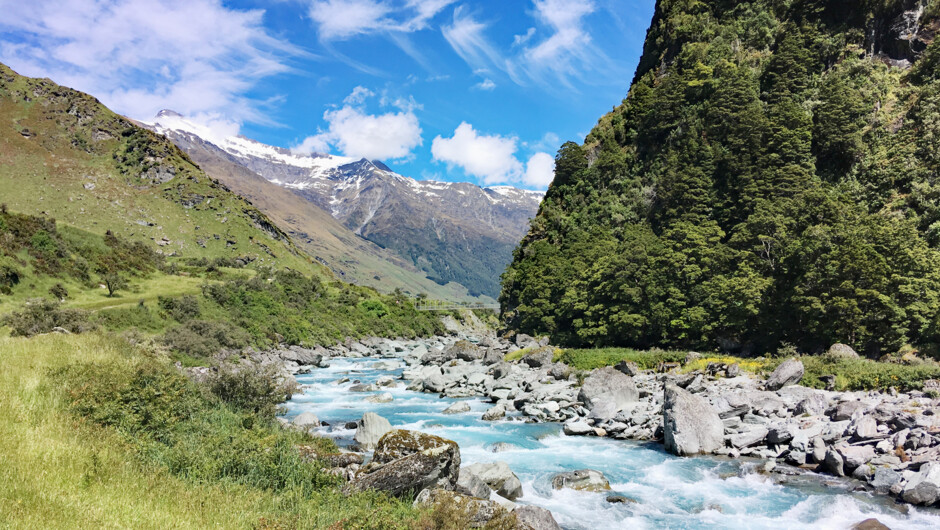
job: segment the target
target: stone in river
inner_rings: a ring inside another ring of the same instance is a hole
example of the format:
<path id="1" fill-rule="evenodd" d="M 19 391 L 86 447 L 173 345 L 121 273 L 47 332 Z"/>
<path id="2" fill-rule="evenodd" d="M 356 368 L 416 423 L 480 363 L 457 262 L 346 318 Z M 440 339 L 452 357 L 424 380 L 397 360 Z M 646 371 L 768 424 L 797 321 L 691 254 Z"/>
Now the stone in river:
<path id="1" fill-rule="evenodd" d="M 569 472 L 559 473 L 553 476 L 551 482 L 554 489 L 568 488 L 580 491 L 591 491 L 595 492 L 600 491 L 610 490 L 610 485 L 608 480 L 600 471 L 589 469 L 583 469 Z"/>
<path id="2" fill-rule="evenodd" d="M 505 462 L 494 462 L 492 463 L 477 463 L 467 467 L 466 471 L 475 475 L 492 488 L 501 496 L 505 498 L 513 501 L 522 496 L 522 483 Z"/>
<path id="3" fill-rule="evenodd" d="M 469 412 L 471 408 L 469 404 L 465 401 L 458 401 L 447 408 L 442 412 L 445 414 L 456 414 L 460 413 Z"/>
<path id="4" fill-rule="evenodd" d="M 357 424 L 357 428 L 354 440 L 366 451 L 373 450 L 378 442 L 387 432 L 391 431 L 391 425 L 388 420 L 372 412 L 366 412 Z"/>
<path id="5" fill-rule="evenodd" d="M 724 445 L 724 426 L 718 414 L 704 398 L 686 391 L 673 384 L 666 384 L 664 392 L 663 416 L 664 420 L 664 444 L 667 451 L 681 456 L 713 452 Z"/>

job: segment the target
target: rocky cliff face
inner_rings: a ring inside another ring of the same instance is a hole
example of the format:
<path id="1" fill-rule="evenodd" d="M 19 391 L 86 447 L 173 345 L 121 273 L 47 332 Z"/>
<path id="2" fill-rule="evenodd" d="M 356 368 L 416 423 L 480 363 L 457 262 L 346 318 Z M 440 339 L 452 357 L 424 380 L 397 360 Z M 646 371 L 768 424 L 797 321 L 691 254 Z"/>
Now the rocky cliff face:
<path id="1" fill-rule="evenodd" d="M 172 111 L 162 111 L 151 126 L 188 152 L 211 150 L 215 154 L 297 194 L 327 212 L 356 234 L 394 252 L 440 284 L 456 282 L 466 286 L 472 296 L 484 295 L 495 297 L 499 289 L 499 276 L 510 261 L 512 249 L 527 231 L 529 219 L 537 212 L 543 193 L 502 186 L 483 188 L 471 184 L 416 180 L 399 175 L 380 162 L 328 155 L 297 155 L 285 149 L 266 145 L 241 137 L 215 138 L 211 133 Z"/>

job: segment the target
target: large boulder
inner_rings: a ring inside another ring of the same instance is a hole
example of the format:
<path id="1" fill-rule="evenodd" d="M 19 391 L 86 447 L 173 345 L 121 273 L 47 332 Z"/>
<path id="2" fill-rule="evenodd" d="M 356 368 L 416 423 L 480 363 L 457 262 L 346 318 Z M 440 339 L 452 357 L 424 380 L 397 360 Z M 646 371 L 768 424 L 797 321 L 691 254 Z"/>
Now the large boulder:
<path id="1" fill-rule="evenodd" d="M 363 450 L 370 451 L 374 449 L 381 438 L 387 433 L 392 430 L 390 422 L 386 419 L 372 412 L 366 412 L 357 424 L 357 429 L 354 438 L 356 442 Z"/>
<path id="2" fill-rule="evenodd" d="M 458 341 L 444 352 L 444 356 L 450 360 L 455 358 L 470 362 L 484 358 L 485 351 L 481 348 L 466 340 Z"/>
<path id="3" fill-rule="evenodd" d="M 909 479 L 902 492 L 901 496 L 904 501 L 912 504 L 929 506 L 940 500 L 940 463 L 932 463 L 921 467 L 920 471 L 915 475 Z"/>
<path id="4" fill-rule="evenodd" d="M 524 355 L 521 360 L 525 364 L 533 368 L 538 368 L 550 365 L 552 363 L 554 355 L 554 348 L 548 346 L 537 348 Z"/>
<path id="5" fill-rule="evenodd" d="M 515 507 L 512 513 L 516 516 L 517 523 L 520 530 L 562 530 L 554 518 L 549 510 L 535 506 L 529 505 Z"/>
<path id="6" fill-rule="evenodd" d="M 583 469 L 574 471 L 555 474 L 551 480 L 552 485 L 554 489 L 558 489 L 567 488 L 582 491 L 590 491 L 594 492 L 610 490 L 610 485 L 608 479 L 604 476 L 602 472 L 590 469 Z"/>
<path id="7" fill-rule="evenodd" d="M 447 522 L 457 525 L 465 525 L 471 528 L 479 528 L 487 526 L 492 526 L 501 528 L 513 517 L 506 509 L 494 501 L 477 499 L 457 492 L 440 489 L 428 489 L 418 493 L 413 506 L 430 508 L 439 507 L 453 519 Z M 493 521 L 498 518 L 499 522 Z"/>
<path id="8" fill-rule="evenodd" d="M 427 488 L 437 488 L 454 491 L 458 481 L 460 466 L 460 452 L 457 443 L 440 437 L 414 431 L 396 429 L 385 434 L 378 443 L 371 463 L 345 487 L 344 492 L 349 493 L 368 490 L 383 491 L 397 497 L 410 497 Z"/>
<path id="9" fill-rule="evenodd" d="M 465 468 L 468 473 L 475 475 L 493 489 L 496 493 L 505 498 L 513 501 L 522 496 L 522 486 L 521 482 L 518 478 L 511 470 L 506 462 L 499 461 L 491 463 L 476 463 Z"/>
<path id="10" fill-rule="evenodd" d="M 831 346 L 826 353 L 826 356 L 838 359 L 858 359 L 859 357 L 858 353 L 848 345 L 840 343 L 836 343 Z"/>
<path id="11" fill-rule="evenodd" d="M 437 436 L 416 431 L 401 429 L 387 431 L 377 443 L 373 457 L 373 462 L 384 464 L 417 453 L 442 446 L 452 447 L 456 454 L 456 460 L 459 468 L 459 448 L 456 442 Z"/>
<path id="12" fill-rule="evenodd" d="M 357 476 L 346 485 L 343 491 L 347 494 L 369 490 L 383 491 L 393 496 L 408 498 L 427 488 L 437 488 L 453 490 L 457 483 L 460 461 L 459 450 L 455 445 L 446 444 L 418 452 L 389 462 L 383 465 L 370 464 Z"/>
<path id="13" fill-rule="evenodd" d="M 631 377 L 611 367 L 604 367 L 595 370 L 585 379 L 578 395 L 578 400 L 582 402 L 588 409 L 592 409 L 601 402 L 612 402 L 618 411 L 638 400 L 639 395 L 636 385 Z"/>
<path id="14" fill-rule="evenodd" d="M 486 365 L 490 365 L 498 363 L 503 361 L 505 355 L 503 351 L 495 347 L 491 347 L 487 349 L 485 354 L 483 358 L 483 363 Z"/>
<path id="15" fill-rule="evenodd" d="M 724 425 L 717 412 L 702 397 L 695 395 L 672 384 L 666 384 L 664 392 L 663 417 L 664 421 L 664 443 L 666 451 L 680 456 L 714 452 L 723 446 Z"/>
<path id="16" fill-rule="evenodd" d="M 785 361 L 778 366 L 767 380 L 764 387 L 768 390 L 773 391 L 781 389 L 785 386 L 799 383 L 804 374 L 804 367 L 801 361 L 795 358 L 792 358 Z"/>

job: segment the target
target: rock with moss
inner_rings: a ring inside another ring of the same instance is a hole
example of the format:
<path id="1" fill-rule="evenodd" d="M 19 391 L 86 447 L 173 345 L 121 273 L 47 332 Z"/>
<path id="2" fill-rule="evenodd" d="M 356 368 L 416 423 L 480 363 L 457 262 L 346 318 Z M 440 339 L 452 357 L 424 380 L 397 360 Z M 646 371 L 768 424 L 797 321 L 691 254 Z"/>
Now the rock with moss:
<path id="1" fill-rule="evenodd" d="M 551 365 L 554 355 L 554 348 L 550 346 L 543 346 L 528 352 L 521 358 L 521 362 L 533 368 L 539 368 Z"/>
<path id="2" fill-rule="evenodd" d="M 594 492 L 610 490 L 610 485 L 608 480 L 601 471 L 589 469 L 582 469 L 569 472 L 559 473 L 552 477 L 551 481 L 553 489 L 560 489 L 567 488 L 582 491 L 589 491 Z"/>
<path id="3" fill-rule="evenodd" d="M 835 343 L 826 351 L 826 356 L 833 359 L 858 359 L 859 357 L 858 353 L 848 345 L 840 343 Z"/>
<path id="4" fill-rule="evenodd" d="M 385 433 L 377 443 L 372 461 L 383 464 L 414 454 L 444 446 L 448 447 L 454 452 L 458 470 L 460 461 L 459 448 L 456 442 L 440 437 L 417 431 L 397 429 Z"/>
<path id="5" fill-rule="evenodd" d="M 465 527 L 472 528 L 491 527 L 502 528 L 511 523 L 512 515 L 498 503 L 493 501 L 474 498 L 457 492 L 440 489 L 427 489 L 420 492 L 413 503 L 415 507 L 431 508 L 447 519 L 448 527 Z"/>
<path id="6" fill-rule="evenodd" d="M 382 491 L 392 496 L 403 498 L 412 498 L 420 491 L 429 488 L 452 490 L 456 487 L 460 464 L 460 455 L 456 443 L 451 443 L 430 448 L 384 463 L 371 463 L 358 475 L 344 487 L 344 493 L 349 494 L 370 490 Z"/>

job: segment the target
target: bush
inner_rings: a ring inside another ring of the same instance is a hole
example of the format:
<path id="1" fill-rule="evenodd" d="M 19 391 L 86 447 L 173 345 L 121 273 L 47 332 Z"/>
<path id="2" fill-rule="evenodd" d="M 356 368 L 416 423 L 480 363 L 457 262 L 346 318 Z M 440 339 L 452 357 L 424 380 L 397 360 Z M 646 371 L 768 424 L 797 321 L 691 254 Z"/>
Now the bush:
<path id="1" fill-rule="evenodd" d="M 159 307 L 173 318 L 179 322 L 185 322 L 200 316 L 201 312 L 198 299 L 192 295 L 185 295 L 178 298 L 164 297 L 162 296 L 158 297 Z"/>
<path id="2" fill-rule="evenodd" d="M 214 355 L 224 348 L 240 349 L 248 345 L 250 338 L 245 331 L 226 322 L 220 322 L 200 320 L 190 320 L 182 325 L 168 330 L 163 337 L 163 342 L 170 348 L 194 357 L 208 357 Z"/>
<path id="3" fill-rule="evenodd" d="M 57 283 L 49 289 L 49 294 L 53 296 L 56 299 L 61 301 L 66 299 L 69 295 L 68 291 L 61 283 Z"/>
<path id="4" fill-rule="evenodd" d="M 662 362 L 684 362 L 686 353 L 681 352 L 657 350 L 639 351 L 627 348 L 600 348 L 596 349 L 565 349 L 558 360 L 574 368 L 582 370 L 590 370 L 605 366 L 612 366 L 622 361 L 628 361 L 635 362 L 640 369 L 654 369 Z"/>
<path id="5" fill-rule="evenodd" d="M 235 410 L 198 386 L 170 366 L 157 359 L 144 359 L 129 367 L 124 363 L 72 365 L 53 375 L 67 389 L 71 411 L 100 425 L 116 429 L 147 465 L 156 464 L 181 477 L 197 482 L 223 482 L 288 493 L 299 498 L 307 498 L 325 487 L 335 486 L 339 480 L 322 471 L 320 466 L 303 458 L 296 446 L 302 444 L 319 446 L 324 449 L 335 451 L 335 446 L 329 440 L 315 439 L 308 434 L 279 428 L 273 420 L 250 412 Z"/>
<path id="6" fill-rule="evenodd" d="M 41 298 L 28 300 L 20 312 L 13 312 L 3 318 L 2 323 L 10 327 L 12 336 L 32 336 L 38 334 L 51 332 L 55 328 L 62 328 L 73 333 L 79 333 L 92 330 L 96 327 L 88 318 L 88 312 L 82 310 L 61 308 L 58 301 Z"/>
<path id="7" fill-rule="evenodd" d="M 237 368 L 225 366 L 207 380 L 207 385 L 211 393 L 237 410 L 246 411 L 271 420 L 276 415 L 279 405 L 291 396 L 296 389 L 296 385 L 289 381 L 283 380 L 273 366 L 256 366 L 251 365 Z"/>

